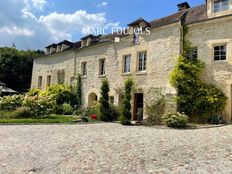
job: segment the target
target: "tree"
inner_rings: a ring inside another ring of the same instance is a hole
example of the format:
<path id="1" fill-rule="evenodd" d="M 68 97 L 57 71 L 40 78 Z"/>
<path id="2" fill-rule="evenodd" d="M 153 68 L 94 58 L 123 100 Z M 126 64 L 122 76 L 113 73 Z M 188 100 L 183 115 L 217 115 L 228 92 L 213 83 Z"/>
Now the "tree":
<path id="1" fill-rule="evenodd" d="M 109 84 L 107 79 L 106 78 L 102 80 L 101 92 L 101 96 L 99 102 L 99 116 L 100 120 L 105 121 L 112 121 L 112 117 L 110 113 L 109 95 L 108 92 L 109 94 Z"/>
<path id="2" fill-rule="evenodd" d="M 82 103 L 81 100 L 82 102 L 82 87 L 81 76 L 82 75 L 78 74 L 77 79 L 77 85 L 76 92 L 77 104 L 77 108 L 80 108 Z"/>
<path id="3" fill-rule="evenodd" d="M 15 48 L 11 48 L 3 47 L 5 48 L 0 48 L 0 81 L 4 82 L 5 83 L 11 88 L 20 92 L 24 92 L 30 88 L 32 72 L 33 60 L 33 58 L 40 56 L 44 54 L 44 52 L 39 50 L 35 51 L 29 51 L 31 50 L 26 51 L 22 51 L 18 50 Z"/>
<path id="4" fill-rule="evenodd" d="M 130 78 L 129 78 L 125 81 L 124 86 L 124 96 L 121 112 L 120 119 L 120 123 L 124 125 L 130 125 L 131 123 L 132 114 L 131 111 L 131 98 L 132 98 L 131 94 L 134 83 L 132 79 Z"/>

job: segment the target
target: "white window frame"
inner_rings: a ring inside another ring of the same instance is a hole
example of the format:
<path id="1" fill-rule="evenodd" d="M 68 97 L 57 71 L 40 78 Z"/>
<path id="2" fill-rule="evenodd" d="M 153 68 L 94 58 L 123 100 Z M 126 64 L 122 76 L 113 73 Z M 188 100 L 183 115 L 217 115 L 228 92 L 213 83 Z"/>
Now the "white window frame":
<path id="1" fill-rule="evenodd" d="M 131 55 L 130 54 L 128 55 L 123 56 L 123 73 L 126 74 L 131 73 Z"/>
<path id="2" fill-rule="evenodd" d="M 138 59 L 137 70 L 139 72 L 145 72 L 147 69 L 147 51 L 142 51 L 144 52 L 139 52 L 138 55 L 137 61 Z"/>
<path id="3" fill-rule="evenodd" d="M 223 44 L 218 44 L 213 46 L 213 58 L 214 62 L 227 61 L 227 44 L 225 43 Z M 218 51 L 218 55 L 215 54 L 216 52 L 215 48 L 218 47 L 219 47 Z M 218 59 L 215 59 L 217 55 Z M 224 47 L 224 49 L 221 48 Z M 225 54 L 223 52 L 224 50 Z M 226 59 L 223 58 L 224 56 L 225 58 Z"/>
<path id="4" fill-rule="evenodd" d="M 188 58 L 193 61 L 196 60 L 198 60 L 198 47 L 191 47 L 188 53 Z"/>
<path id="5" fill-rule="evenodd" d="M 106 61 L 105 59 L 100 59 L 99 62 L 99 75 L 101 76 L 105 76 L 106 72 L 105 73 Z"/>
<path id="6" fill-rule="evenodd" d="M 81 65 L 81 72 L 83 77 L 86 77 L 87 75 L 87 62 L 82 62 Z"/>
<path id="7" fill-rule="evenodd" d="M 231 0 L 214 0 L 213 3 L 213 9 L 214 13 L 223 12 L 224 11 L 228 11 L 230 8 L 230 3 L 229 5 L 230 1 Z M 227 4 L 226 6 L 226 2 L 222 2 L 225 1 L 227 1 Z M 216 3 L 218 7 L 216 9 Z"/>

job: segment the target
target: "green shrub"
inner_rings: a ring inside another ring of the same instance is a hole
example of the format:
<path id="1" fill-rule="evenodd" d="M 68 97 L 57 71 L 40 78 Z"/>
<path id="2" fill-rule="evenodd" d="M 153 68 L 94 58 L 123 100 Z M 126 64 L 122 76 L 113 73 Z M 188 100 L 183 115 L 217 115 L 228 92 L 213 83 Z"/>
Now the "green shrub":
<path id="1" fill-rule="evenodd" d="M 30 110 L 28 108 L 24 107 L 19 107 L 21 108 L 18 108 L 14 111 L 11 113 L 11 118 L 28 118 L 33 117 L 31 114 Z"/>
<path id="2" fill-rule="evenodd" d="M 80 108 L 82 103 L 81 100 L 82 102 L 82 85 L 81 76 L 79 73 L 77 79 L 76 95 L 77 104 L 77 108 Z"/>
<path id="3" fill-rule="evenodd" d="M 109 110 L 111 117 L 112 121 L 115 121 L 119 119 L 120 113 L 119 108 L 116 106 L 112 104 L 110 104 L 110 112 Z"/>
<path id="4" fill-rule="evenodd" d="M 21 95 L 11 95 L 13 96 L 8 96 L 0 97 L 0 110 L 7 110 L 11 111 L 16 109 L 17 108 L 22 106 L 23 98 L 23 96 Z"/>
<path id="5" fill-rule="evenodd" d="M 190 117 L 195 116 L 202 117 L 209 116 L 215 113 L 221 112 L 225 107 L 227 99 L 223 92 L 212 85 L 205 84 L 199 77 L 205 65 L 198 60 L 192 61 L 186 58 L 187 57 L 180 56 L 178 60 L 178 64 L 175 66 L 174 70 L 171 75 L 171 84 L 176 88 L 177 92 L 177 108 L 179 112 L 183 112 L 190 116 Z"/>
<path id="6" fill-rule="evenodd" d="M 182 128 L 187 127 L 188 122 L 188 118 L 189 119 L 187 115 L 176 112 L 177 113 L 168 113 L 163 116 L 163 120 L 165 124 L 169 127 L 178 128 Z"/>
<path id="7" fill-rule="evenodd" d="M 150 124 L 154 125 L 158 125 L 161 124 L 162 120 L 161 118 L 165 111 L 165 96 L 161 93 L 161 89 L 160 89 L 153 88 L 149 90 L 149 93 L 150 99 L 145 102 L 146 108 L 146 112 L 148 116 L 147 122 Z"/>
<path id="8" fill-rule="evenodd" d="M 109 94 L 109 84 L 107 79 L 106 78 L 102 80 L 101 92 L 101 96 L 99 102 L 99 119 L 103 121 L 112 121 L 111 115 L 110 112 L 109 95 L 108 92 Z"/>
<path id="9" fill-rule="evenodd" d="M 32 89 L 25 95 L 30 96 L 42 95 L 43 93 L 44 92 L 40 89 Z"/>
<path id="10" fill-rule="evenodd" d="M 67 103 L 64 103 L 62 106 L 63 113 L 62 111 L 62 113 L 66 115 L 71 115 L 73 113 L 73 109 L 71 105 Z"/>
<path id="11" fill-rule="evenodd" d="M 53 111 L 55 105 L 55 101 L 50 97 L 44 96 L 37 96 L 31 97 L 27 96 L 24 98 L 23 105 L 24 107 L 28 108 L 29 111 L 31 116 L 36 117 L 41 116 L 45 116 L 51 113 L 51 111 Z"/>
<path id="12" fill-rule="evenodd" d="M 120 117 L 120 123 L 124 125 L 130 125 L 131 123 L 131 116 L 132 118 L 131 109 L 131 98 L 132 98 L 131 94 L 134 83 L 132 79 L 130 78 L 129 78 L 125 81 L 124 88 L 124 97 L 123 101 L 122 106 Z"/>
<path id="13" fill-rule="evenodd" d="M 62 105 L 62 104 L 71 102 L 74 95 L 71 90 L 71 86 L 67 85 L 59 84 L 55 85 L 54 85 L 50 87 L 46 90 L 45 95 L 50 97 L 54 99 L 55 100 L 57 105 Z"/>

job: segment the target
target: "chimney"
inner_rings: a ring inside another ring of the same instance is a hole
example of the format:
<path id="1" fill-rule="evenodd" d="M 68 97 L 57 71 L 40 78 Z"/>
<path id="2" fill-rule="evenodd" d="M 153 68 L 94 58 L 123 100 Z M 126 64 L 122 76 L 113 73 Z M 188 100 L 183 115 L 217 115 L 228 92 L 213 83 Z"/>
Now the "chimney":
<path id="1" fill-rule="evenodd" d="M 185 10 L 190 8 L 190 4 L 189 6 L 188 2 L 183 2 L 185 3 L 181 3 L 177 5 L 178 7 L 178 11 L 180 11 Z"/>

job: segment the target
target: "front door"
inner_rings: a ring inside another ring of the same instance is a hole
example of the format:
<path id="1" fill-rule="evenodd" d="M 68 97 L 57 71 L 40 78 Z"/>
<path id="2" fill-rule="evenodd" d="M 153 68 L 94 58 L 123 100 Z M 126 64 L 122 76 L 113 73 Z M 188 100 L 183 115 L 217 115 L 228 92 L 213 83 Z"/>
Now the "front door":
<path id="1" fill-rule="evenodd" d="M 138 109 L 141 108 L 143 109 L 143 93 L 137 93 L 135 94 L 134 95 L 134 100 L 133 115 L 133 120 L 137 120 L 137 117 Z"/>

